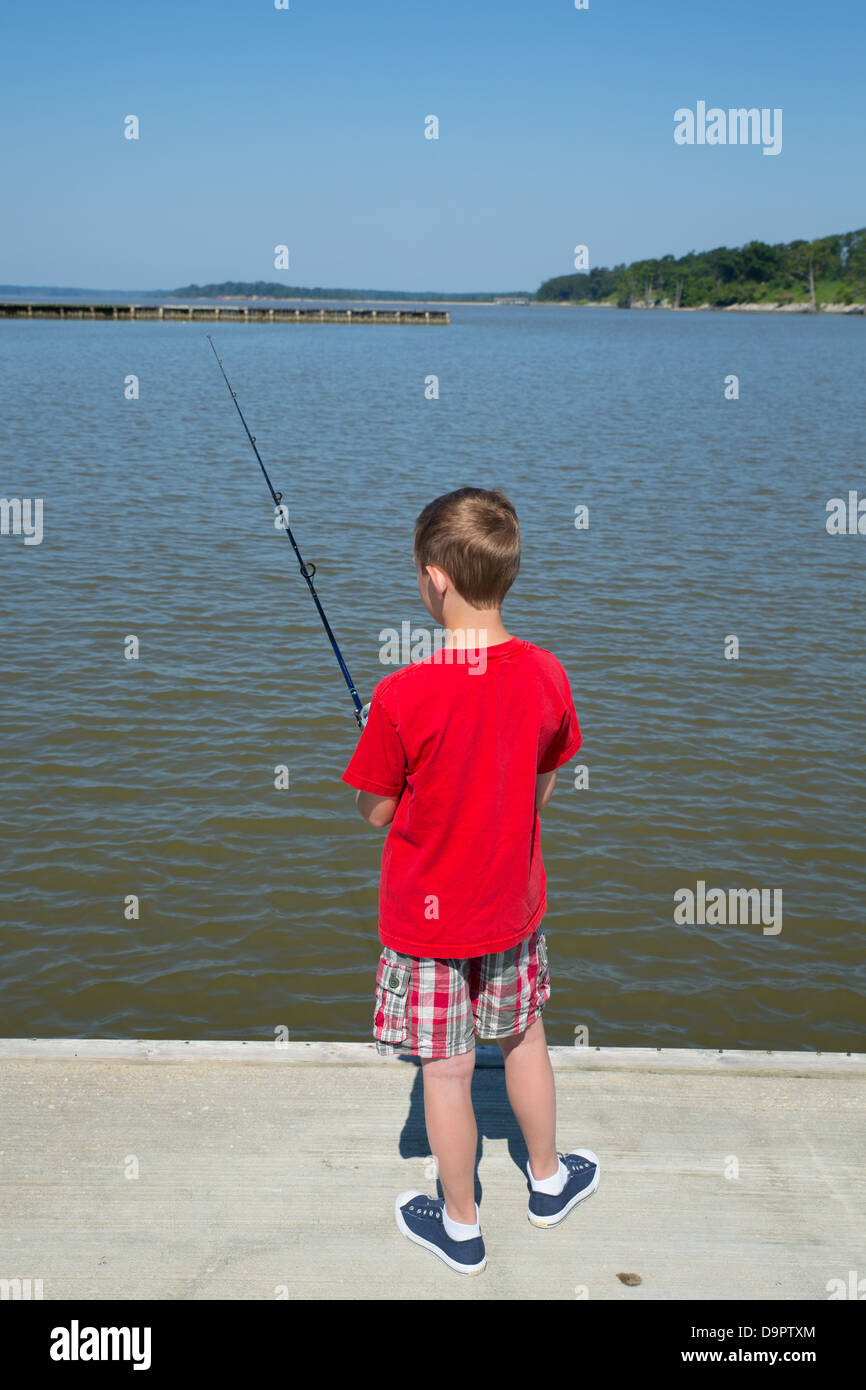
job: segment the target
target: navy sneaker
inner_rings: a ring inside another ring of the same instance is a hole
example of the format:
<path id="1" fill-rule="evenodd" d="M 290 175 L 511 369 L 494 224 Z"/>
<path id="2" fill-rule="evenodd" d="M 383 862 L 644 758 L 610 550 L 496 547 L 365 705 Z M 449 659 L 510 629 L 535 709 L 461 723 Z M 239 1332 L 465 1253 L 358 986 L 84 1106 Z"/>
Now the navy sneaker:
<path id="1" fill-rule="evenodd" d="M 532 1189 L 531 1180 L 528 1214 L 529 1221 L 535 1226 L 546 1228 L 558 1224 L 576 1205 L 596 1191 L 600 1176 L 599 1161 L 596 1155 L 589 1149 L 578 1148 L 567 1154 L 557 1155 L 569 1170 L 569 1176 L 560 1194 L 554 1196 Z M 527 1161 L 527 1174 L 530 1166 Z"/>
<path id="2" fill-rule="evenodd" d="M 430 1250 L 457 1272 L 472 1275 L 482 1272 L 487 1263 L 483 1238 L 479 1236 L 463 1241 L 454 1240 L 446 1232 L 443 1220 L 444 1198 L 431 1198 L 420 1192 L 412 1190 L 399 1194 L 396 1200 L 395 1213 L 398 1228 L 412 1241 Z"/>

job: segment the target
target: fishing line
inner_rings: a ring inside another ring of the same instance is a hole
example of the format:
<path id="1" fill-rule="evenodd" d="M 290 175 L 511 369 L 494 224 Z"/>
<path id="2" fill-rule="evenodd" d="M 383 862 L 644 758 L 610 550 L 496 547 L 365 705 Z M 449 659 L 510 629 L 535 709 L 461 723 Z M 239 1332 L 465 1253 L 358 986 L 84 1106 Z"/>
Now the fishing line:
<path id="1" fill-rule="evenodd" d="M 288 522 L 288 509 L 282 510 L 282 493 L 275 490 L 257 448 L 255 438 L 250 431 L 209 332 L 207 337 L 270 492 L 276 509 L 285 517 L 284 529 L 298 560 L 301 574 L 307 584 L 323 625 L 326 634 L 335 654 L 354 705 L 354 716 L 359 727 L 363 729 L 369 707 L 362 704 L 338 644 L 329 623 L 313 583 L 316 567 L 312 562 L 308 566 L 304 561 Z"/>

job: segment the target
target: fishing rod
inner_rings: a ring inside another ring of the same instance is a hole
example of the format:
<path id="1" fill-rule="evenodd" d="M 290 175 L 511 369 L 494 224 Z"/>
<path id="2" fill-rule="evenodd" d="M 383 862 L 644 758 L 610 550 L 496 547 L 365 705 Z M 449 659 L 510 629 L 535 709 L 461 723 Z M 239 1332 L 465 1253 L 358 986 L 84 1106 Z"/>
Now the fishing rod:
<path id="1" fill-rule="evenodd" d="M 326 634 L 335 654 L 354 705 L 354 716 L 359 728 L 363 729 L 370 706 L 362 704 L 348 669 L 318 596 L 313 581 L 317 566 L 311 562 L 308 566 L 304 561 L 288 522 L 288 511 L 286 507 L 284 529 L 298 560 L 301 574 L 306 582 L 322 622 Z M 282 493 L 275 490 L 257 448 L 255 438 L 250 431 L 209 332 L 206 335 L 218 364 L 273 499 L 275 507 L 282 515 Z"/>

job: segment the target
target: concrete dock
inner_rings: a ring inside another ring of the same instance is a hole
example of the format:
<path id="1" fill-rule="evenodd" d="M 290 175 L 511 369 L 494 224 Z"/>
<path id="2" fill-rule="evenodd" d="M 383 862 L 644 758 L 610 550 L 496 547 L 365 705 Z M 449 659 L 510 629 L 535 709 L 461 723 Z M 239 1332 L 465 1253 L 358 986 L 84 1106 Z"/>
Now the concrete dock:
<path id="1" fill-rule="evenodd" d="M 51 318 L 102 321 L 137 321 L 154 320 L 234 322 L 448 325 L 450 321 L 450 311 L 406 308 L 396 309 L 312 307 L 269 307 L 254 305 L 209 305 L 104 303 L 48 302 L 10 302 L 0 302 L 0 318 L 35 319 Z"/>
<path id="2" fill-rule="evenodd" d="M 558 1093 L 558 1146 L 590 1146 L 600 1157 L 600 1189 L 554 1230 L 538 1230 L 528 1223 L 524 1145 L 507 1101 L 499 1048 L 479 1046 L 473 1092 L 479 1127 L 478 1192 L 489 1267 L 475 1279 L 460 1276 L 398 1233 L 393 1217 L 394 1196 L 409 1187 L 437 1193 L 424 1125 L 421 1070 L 411 1057 L 379 1058 L 373 1044 L 0 1040 L 0 1286 L 8 1298 L 36 1288 L 44 1299 L 356 1299 L 824 1300 L 866 1292 L 864 1133 L 866 1054 L 588 1048 L 551 1048 Z"/>

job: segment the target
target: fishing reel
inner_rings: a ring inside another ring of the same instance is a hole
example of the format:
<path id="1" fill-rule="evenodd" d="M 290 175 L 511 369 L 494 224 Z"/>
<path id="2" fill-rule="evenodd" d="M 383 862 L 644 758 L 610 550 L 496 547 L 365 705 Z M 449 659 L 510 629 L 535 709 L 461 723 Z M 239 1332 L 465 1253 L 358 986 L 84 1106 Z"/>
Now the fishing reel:
<path id="1" fill-rule="evenodd" d="M 369 716 L 371 702 L 367 702 L 359 711 L 356 711 L 356 719 L 362 731 L 365 726 Z"/>

